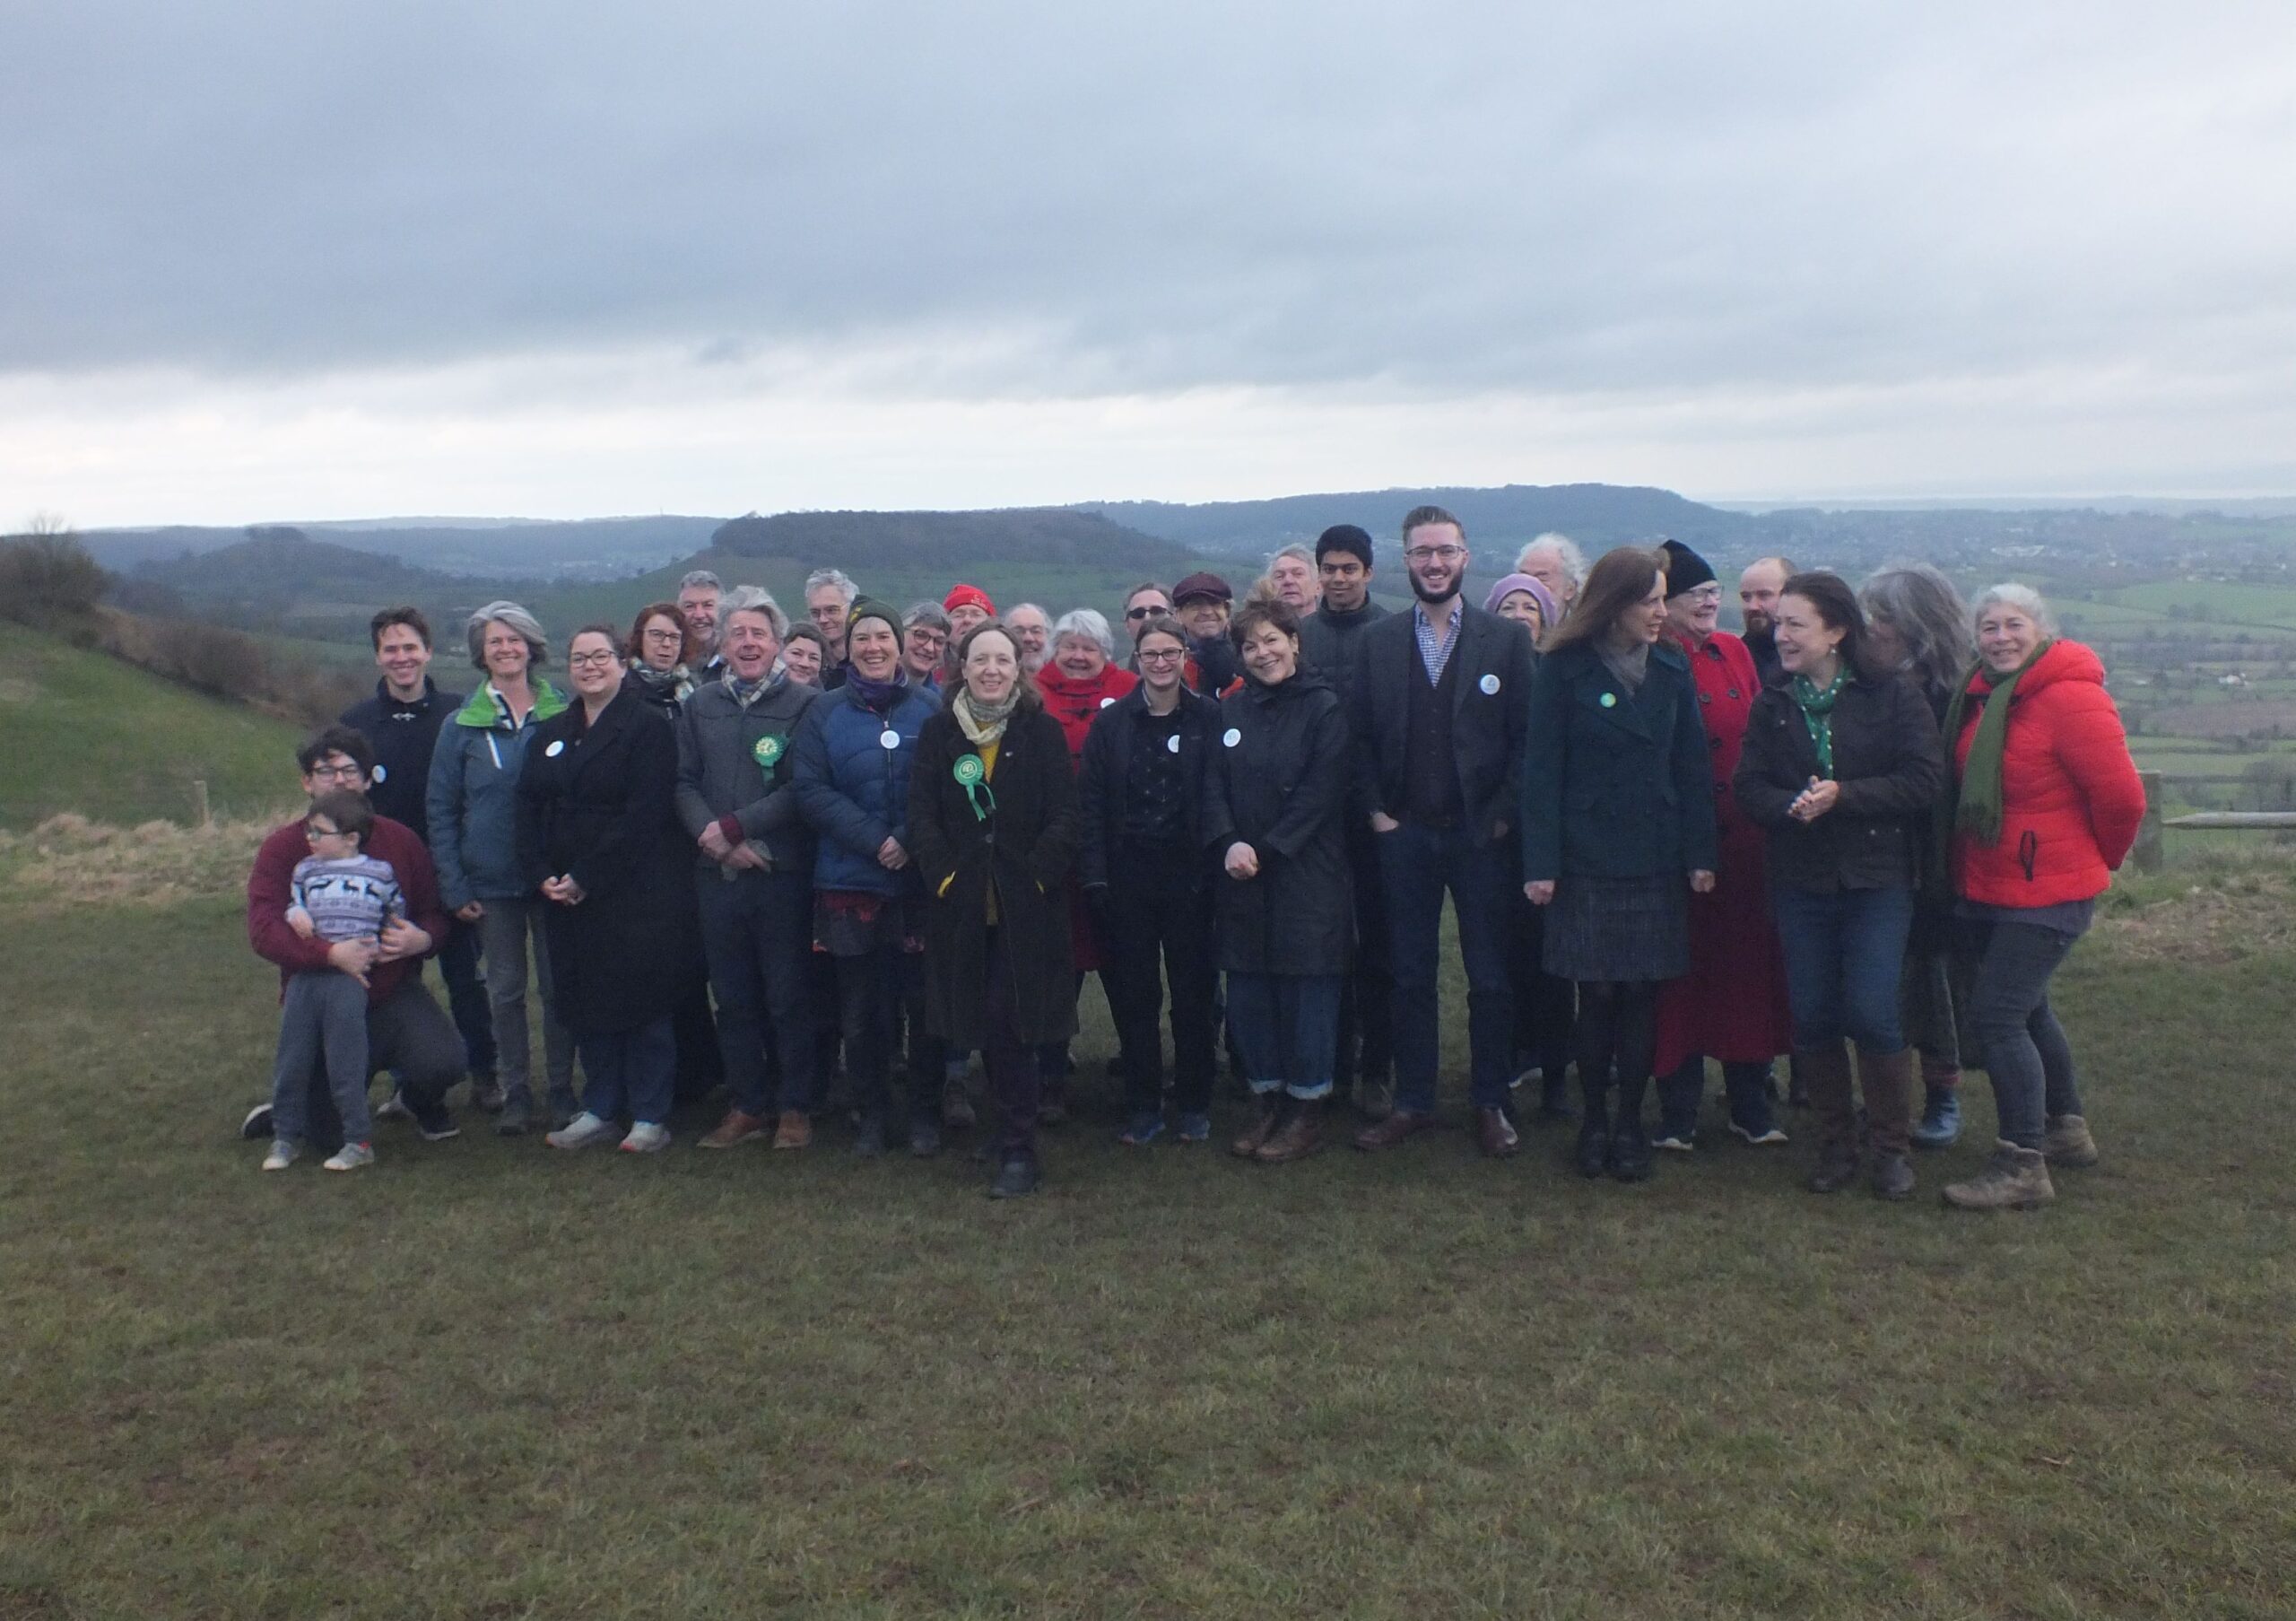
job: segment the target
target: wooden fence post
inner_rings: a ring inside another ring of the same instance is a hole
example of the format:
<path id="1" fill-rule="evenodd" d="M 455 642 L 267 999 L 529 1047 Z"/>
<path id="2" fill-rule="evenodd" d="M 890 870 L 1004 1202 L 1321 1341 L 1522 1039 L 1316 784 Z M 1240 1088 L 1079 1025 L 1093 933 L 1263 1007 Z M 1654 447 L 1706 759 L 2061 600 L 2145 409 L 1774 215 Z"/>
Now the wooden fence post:
<path id="1" fill-rule="evenodd" d="M 2145 806 L 2132 852 L 2133 862 L 2138 871 L 2147 873 L 2160 872 L 2165 860 L 2165 836 L 2161 797 L 2163 790 L 2162 774 L 2156 771 L 2140 771 L 2139 775 L 2145 792 Z"/>
<path id="2" fill-rule="evenodd" d="M 204 780 L 194 780 L 191 784 L 192 796 L 196 825 L 203 829 L 213 825 L 207 783 Z"/>

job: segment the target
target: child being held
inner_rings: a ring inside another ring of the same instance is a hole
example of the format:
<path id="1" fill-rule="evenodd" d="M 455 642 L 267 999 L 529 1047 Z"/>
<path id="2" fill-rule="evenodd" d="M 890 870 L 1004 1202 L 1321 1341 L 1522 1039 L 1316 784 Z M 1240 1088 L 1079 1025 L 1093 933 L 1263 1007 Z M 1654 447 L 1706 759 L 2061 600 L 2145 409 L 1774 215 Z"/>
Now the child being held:
<path id="1" fill-rule="evenodd" d="M 309 1087 L 314 1062 L 323 1059 L 331 1094 L 343 1122 L 344 1147 L 323 1163 L 330 1171 L 349 1171 L 373 1163 L 368 1089 L 370 1076 L 366 1024 L 368 980 L 364 973 L 330 968 L 293 973 L 285 983 L 273 1089 L 274 1142 L 262 1169 L 283 1171 L 295 1160 L 306 1137 Z M 363 794 L 338 789 L 314 798 L 304 823 L 311 851 L 293 870 L 285 919 L 300 937 L 329 944 L 377 942 L 390 918 L 405 914 L 397 877 L 390 864 L 363 852 L 375 817 Z"/>

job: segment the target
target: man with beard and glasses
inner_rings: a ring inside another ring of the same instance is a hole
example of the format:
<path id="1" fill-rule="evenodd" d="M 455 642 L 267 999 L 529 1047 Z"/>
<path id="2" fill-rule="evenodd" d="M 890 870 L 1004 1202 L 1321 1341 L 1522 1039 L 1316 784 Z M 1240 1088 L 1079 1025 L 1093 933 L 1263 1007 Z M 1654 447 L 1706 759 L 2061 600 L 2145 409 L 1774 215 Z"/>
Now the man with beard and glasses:
<path id="1" fill-rule="evenodd" d="M 1467 605 L 1461 593 L 1470 558 L 1460 520 L 1439 507 L 1423 506 L 1406 515 L 1401 532 L 1414 608 L 1374 623 L 1359 637 L 1352 708 L 1358 751 L 1358 814 L 1374 836 L 1387 908 L 1396 1093 L 1393 1112 L 1355 1139 L 1366 1150 L 1392 1146 L 1433 1124 L 1437 1092 L 1439 925 L 1445 891 L 1451 894 L 1468 985 L 1472 1087 L 1482 1149 L 1494 1157 L 1515 1153 L 1518 1138 L 1506 1111 L 1514 1059 L 1508 891 L 1514 879 L 1507 838 L 1516 828 L 1527 701 L 1535 661 L 1530 641 L 1514 625 Z"/>

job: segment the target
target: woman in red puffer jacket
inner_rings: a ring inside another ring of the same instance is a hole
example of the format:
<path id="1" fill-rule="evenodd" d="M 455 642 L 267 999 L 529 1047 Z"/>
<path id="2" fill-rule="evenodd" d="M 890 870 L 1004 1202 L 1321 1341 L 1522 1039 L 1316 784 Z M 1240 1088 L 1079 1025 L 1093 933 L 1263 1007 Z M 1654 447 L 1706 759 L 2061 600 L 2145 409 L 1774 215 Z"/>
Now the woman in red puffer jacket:
<path id="1" fill-rule="evenodd" d="M 1085 741 L 1098 715 L 1138 686 L 1138 675 L 1114 663 L 1113 632 L 1105 617 L 1093 609 L 1076 609 L 1062 615 L 1051 629 L 1051 658 L 1035 677 L 1047 710 L 1058 721 L 1067 742 L 1073 767 L 1081 758 Z M 1080 885 L 1070 879 L 1071 943 L 1080 993 L 1084 974 L 1102 969 L 1102 954 Z M 1040 1116 L 1047 1124 L 1059 1124 L 1066 1116 L 1065 1079 L 1073 1068 L 1065 1042 L 1045 1050 L 1040 1058 L 1045 1093 Z"/>
<path id="2" fill-rule="evenodd" d="M 2082 1109 L 2070 1046 L 2047 1000 L 2049 978 L 2092 919 L 2094 902 L 2135 842 L 2145 797 L 2098 657 L 2083 644 L 2058 640 L 2048 607 L 2029 587 L 2003 584 L 1983 593 L 1973 608 L 1979 662 L 1947 711 L 1944 736 L 1952 753 L 1952 802 L 1941 823 L 1949 832 L 1961 961 L 1970 990 L 1966 1013 L 1995 1092 L 2001 1141 L 1983 1173 L 1944 1189 L 1946 1202 L 1967 1208 L 2029 1207 L 2054 1198 L 2048 1166 L 2090 1166 L 2099 1156 Z"/>

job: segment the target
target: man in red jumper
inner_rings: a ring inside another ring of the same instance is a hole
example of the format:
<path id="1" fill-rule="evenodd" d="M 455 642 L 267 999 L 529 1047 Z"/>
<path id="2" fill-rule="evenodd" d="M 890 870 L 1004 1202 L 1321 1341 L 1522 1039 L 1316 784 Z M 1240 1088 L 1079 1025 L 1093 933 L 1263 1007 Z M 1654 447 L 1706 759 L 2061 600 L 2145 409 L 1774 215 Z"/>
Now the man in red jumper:
<path id="1" fill-rule="evenodd" d="M 377 815 L 366 850 L 391 866 L 399 879 L 406 916 L 391 919 L 375 942 L 305 939 L 284 920 L 295 865 L 309 853 L 305 821 L 300 815 L 268 834 L 258 852 L 248 882 L 248 931 L 252 949 L 281 970 L 282 983 L 293 973 L 333 969 L 366 979 L 369 1064 L 400 1075 L 408 1109 L 425 1140 L 440 1141 L 459 1134 L 443 1102 L 447 1089 L 461 1078 L 465 1055 L 456 1028 L 422 986 L 418 964 L 449 930 L 430 856 L 416 833 L 398 822 Z M 374 765 L 371 745 L 361 732 L 338 723 L 321 730 L 297 752 L 306 798 L 334 789 L 366 792 Z M 330 1151 L 341 1142 L 341 1124 L 322 1068 L 312 1076 L 309 1117 L 311 1145 Z M 270 1137 L 269 1105 L 253 1111 L 240 1129 L 243 1137 Z"/>

